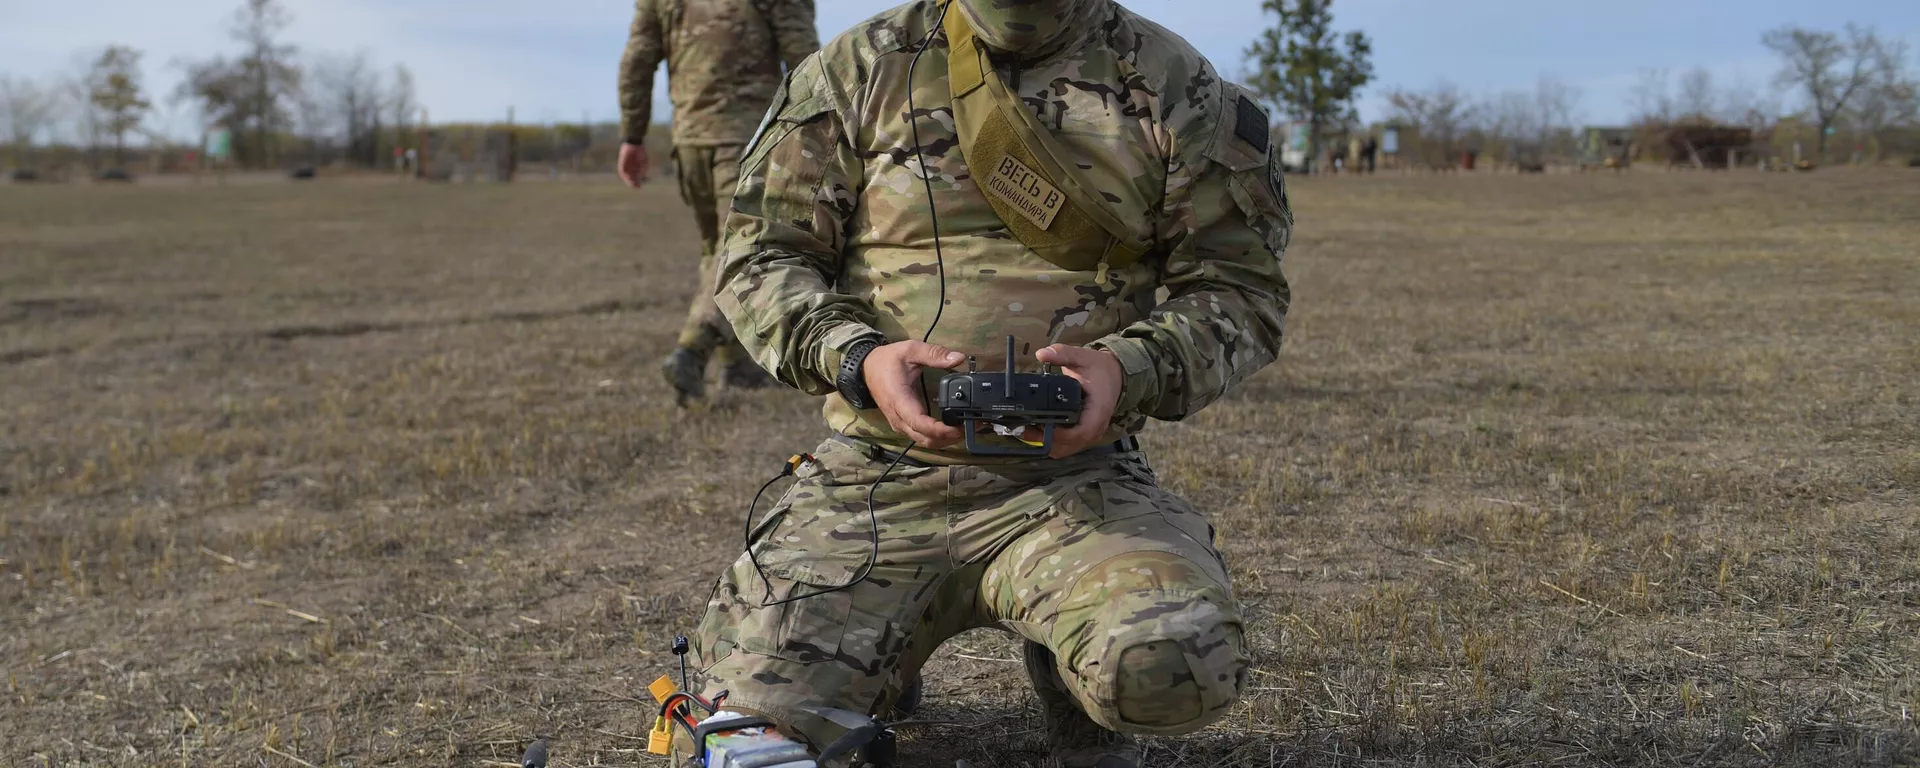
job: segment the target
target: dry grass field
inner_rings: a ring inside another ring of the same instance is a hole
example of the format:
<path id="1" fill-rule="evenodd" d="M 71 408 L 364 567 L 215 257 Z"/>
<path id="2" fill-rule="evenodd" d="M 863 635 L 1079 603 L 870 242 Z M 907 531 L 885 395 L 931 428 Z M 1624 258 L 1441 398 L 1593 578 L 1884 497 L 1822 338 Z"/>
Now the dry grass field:
<path id="1" fill-rule="evenodd" d="M 669 182 L 635 194 L 607 182 L 453 186 L 335 182 L 239 186 L 0 188 L 0 766 L 509 766 L 534 733 L 553 737 L 555 765 L 646 765 L 644 683 L 672 667 L 667 641 L 692 625 L 716 573 L 739 549 L 741 514 L 757 482 L 822 435 L 814 403 L 792 392 L 726 393 L 705 409 L 678 412 L 652 367 L 677 330 L 697 241 Z M 1289 262 L 1296 298 L 1282 361 L 1200 416 L 1144 435 L 1163 482 L 1214 515 L 1251 622 L 1258 667 L 1248 699 L 1207 733 L 1151 742 L 1153 766 L 1516 765 L 1920 765 L 1920 173 L 1803 173 L 1343 179 L 1295 182 L 1299 227 Z M 903 733 L 907 766 L 1032 765 L 1041 745 L 1014 644 L 988 632 L 950 643 L 930 671 L 929 723 Z"/>

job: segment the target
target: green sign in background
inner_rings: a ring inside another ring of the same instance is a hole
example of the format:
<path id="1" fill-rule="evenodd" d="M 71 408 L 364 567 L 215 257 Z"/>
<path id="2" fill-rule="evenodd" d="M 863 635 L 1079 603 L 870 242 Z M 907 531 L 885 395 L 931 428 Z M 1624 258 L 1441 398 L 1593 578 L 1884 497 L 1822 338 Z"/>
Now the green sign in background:
<path id="1" fill-rule="evenodd" d="M 221 128 L 214 130 L 209 134 L 207 152 L 211 158 L 225 161 L 231 153 L 231 133 L 227 129 Z"/>

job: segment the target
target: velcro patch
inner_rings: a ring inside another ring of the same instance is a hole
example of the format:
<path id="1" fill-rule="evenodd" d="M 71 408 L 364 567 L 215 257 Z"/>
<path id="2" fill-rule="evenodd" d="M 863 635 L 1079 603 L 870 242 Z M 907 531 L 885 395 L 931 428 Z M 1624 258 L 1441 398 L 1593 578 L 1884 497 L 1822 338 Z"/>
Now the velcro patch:
<path id="1" fill-rule="evenodd" d="M 1269 147 L 1269 134 L 1271 129 L 1267 113 L 1249 98 L 1243 95 L 1238 97 L 1236 123 L 1234 133 L 1236 137 L 1246 142 L 1258 152 L 1265 153 Z"/>
<path id="2" fill-rule="evenodd" d="M 995 195 L 1042 231 L 1048 229 L 1064 206 L 1065 198 L 1053 184 L 1010 154 L 1004 155 L 987 177 L 983 189 Z"/>

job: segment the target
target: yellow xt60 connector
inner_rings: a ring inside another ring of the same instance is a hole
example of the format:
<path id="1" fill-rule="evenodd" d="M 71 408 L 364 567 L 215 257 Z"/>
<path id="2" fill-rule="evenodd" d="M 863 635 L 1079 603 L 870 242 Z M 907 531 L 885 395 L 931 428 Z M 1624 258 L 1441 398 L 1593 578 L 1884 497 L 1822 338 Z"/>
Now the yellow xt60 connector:
<path id="1" fill-rule="evenodd" d="M 664 703 L 666 699 L 679 691 L 677 684 L 669 676 L 663 675 L 648 685 L 649 692 L 653 695 L 657 702 Z"/>
<path id="2" fill-rule="evenodd" d="M 670 754 L 672 750 L 672 734 L 670 724 L 665 716 L 657 717 L 648 737 L 648 751 L 652 754 L 665 756 Z"/>
<path id="3" fill-rule="evenodd" d="M 790 475 L 795 474 L 808 463 L 815 459 L 808 453 L 800 453 L 790 456 L 786 463 L 786 469 L 785 474 Z"/>

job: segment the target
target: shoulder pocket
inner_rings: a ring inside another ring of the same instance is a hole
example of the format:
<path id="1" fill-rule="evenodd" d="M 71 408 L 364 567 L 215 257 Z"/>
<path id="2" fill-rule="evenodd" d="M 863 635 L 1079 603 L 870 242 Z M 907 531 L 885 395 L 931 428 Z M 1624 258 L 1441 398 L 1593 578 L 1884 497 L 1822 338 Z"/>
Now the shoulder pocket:
<path id="1" fill-rule="evenodd" d="M 1278 155 L 1271 139 L 1271 122 L 1265 109 L 1260 107 L 1250 92 L 1229 83 L 1224 90 L 1215 138 L 1206 154 L 1208 159 L 1228 171 L 1230 189 L 1236 204 L 1277 257 L 1289 244 L 1293 220 Z"/>
<path id="2" fill-rule="evenodd" d="M 818 57 L 811 57 L 798 68 L 786 74 L 759 126 L 743 152 L 743 158 L 750 163 L 757 152 L 775 144 L 793 129 L 825 114 L 830 108 L 830 102 L 816 85 L 820 82 Z"/>
<path id="3" fill-rule="evenodd" d="M 831 112 L 833 101 L 823 90 L 816 56 L 787 75 L 751 141 L 742 150 L 738 165 L 739 176 L 731 203 L 731 212 L 748 214 L 766 222 L 806 228 L 817 219 L 818 187 L 827 172 L 825 151 L 830 153 L 835 136 L 813 124 Z M 739 234 L 739 226 L 729 221 L 728 240 Z M 766 234 L 763 226 L 750 233 L 755 239 Z"/>
<path id="4" fill-rule="evenodd" d="M 1267 112 L 1247 90 L 1228 83 L 1223 89 L 1213 137 L 1206 155 L 1209 159 L 1236 173 L 1245 172 L 1264 165 L 1271 148 L 1271 122 Z"/>

